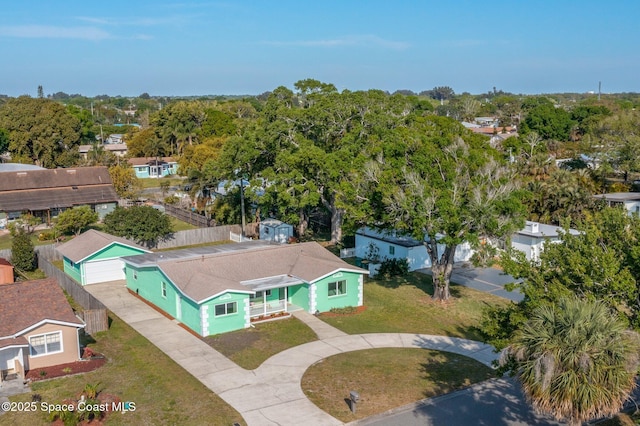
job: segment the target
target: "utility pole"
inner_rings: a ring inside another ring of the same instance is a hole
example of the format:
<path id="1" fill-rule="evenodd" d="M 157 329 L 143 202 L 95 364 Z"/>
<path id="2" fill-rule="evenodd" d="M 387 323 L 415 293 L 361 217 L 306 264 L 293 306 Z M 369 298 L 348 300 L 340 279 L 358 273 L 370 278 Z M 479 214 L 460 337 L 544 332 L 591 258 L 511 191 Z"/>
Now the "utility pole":
<path id="1" fill-rule="evenodd" d="M 601 97 L 601 81 L 599 81 L 598 97 L 598 101 L 600 101 Z"/>

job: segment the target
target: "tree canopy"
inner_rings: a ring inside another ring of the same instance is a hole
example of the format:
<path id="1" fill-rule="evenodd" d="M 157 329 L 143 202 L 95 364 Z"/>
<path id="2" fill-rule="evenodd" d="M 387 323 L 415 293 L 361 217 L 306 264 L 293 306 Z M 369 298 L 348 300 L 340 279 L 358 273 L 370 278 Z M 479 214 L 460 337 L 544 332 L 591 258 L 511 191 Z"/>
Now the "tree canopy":
<path id="1" fill-rule="evenodd" d="M 350 212 L 357 220 L 372 226 L 394 229 L 411 234 L 419 241 L 423 241 L 432 264 L 435 299 L 444 300 L 449 298 L 449 283 L 456 248 L 465 241 L 476 242 L 485 237 L 505 237 L 523 225 L 525 210 L 520 202 L 521 194 L 515 183 L 514 172 L 487 143 L 483 136 L 472 134 L 450 118 L 429 116 L 417 118 L 393 139 L 386 138 L 373 160 L 365 165 L 353 197 L 354 202 Z"/>
<path id="2" fill-rule="evenodd" d="M 165 214 L 150 206 L 135 206 L 128 208 L 117 208 L 112 212 L 106 215 L 103 221 L 105 227 L 105 231 L 114 235 L 127 238 L 151 248 L 157 245 L 158 241 L 169 237 L 173 232 L 173 226 L 169 217 Z"/>
<path id="3" fill-rule="evenodd" d="M 80 143 L 80 135 L 81 125 L 79 120 L 68 112 L 61 104 L 51 100 L 21 96 L 21 97 L 8 100 L 0 109 L 0 127 L 8 131 L 9 141 L 9 151 L 14 159 L 20 161 L 28 161 L 46 167 L 67 166 L 75 164 L 79 156 L 77 147 Z"/>
<path id="4" fill-rule="evenodd" d="M 90 225 L 96 223 L 99 218 L 99 214 L 93 211 L 90 206 L 79 206 L 64 211 L 58 215 L 54 227 L 57 232 L 62 234 L 73 233 L 77 236 Z"/>

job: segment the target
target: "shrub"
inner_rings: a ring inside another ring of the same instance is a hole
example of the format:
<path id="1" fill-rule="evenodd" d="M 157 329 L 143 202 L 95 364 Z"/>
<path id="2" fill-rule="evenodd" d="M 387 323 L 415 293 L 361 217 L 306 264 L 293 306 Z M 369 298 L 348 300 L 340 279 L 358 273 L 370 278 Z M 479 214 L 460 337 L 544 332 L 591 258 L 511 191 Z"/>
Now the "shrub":
<path id="1" fill-rule="evenodd" d="M 44 231 L 38 234 L 38 240 L 41 241 L 50 241 L 55 239 L 55 235 L 53 231 Z"/>
<path id="2" fill-rule="evenodd" d="M 347 306 L 349 307 L 337 308 L 331 308 L 329 312 L 335 314 L 340 314 L 342 315 L 351 314 L 355 313 L 357 308 L 352 306 Z"/>
<path id="3" fill-rule="evenodd" d="M 378 270 L 378 274 L 386 277 L 398 276 L 402 276 L 408 274 L 409 270 L 409 265 L 407 259 L 385 258 L 381 263 Z"/>
<path id="4" fill-rule="evenodd" d="M 29 235 L 21 228 L 19 228 L 12 240 L 11 259 L 16 269 L 29 272 L 36 269 L 36 258 L 33 244 Z"/>

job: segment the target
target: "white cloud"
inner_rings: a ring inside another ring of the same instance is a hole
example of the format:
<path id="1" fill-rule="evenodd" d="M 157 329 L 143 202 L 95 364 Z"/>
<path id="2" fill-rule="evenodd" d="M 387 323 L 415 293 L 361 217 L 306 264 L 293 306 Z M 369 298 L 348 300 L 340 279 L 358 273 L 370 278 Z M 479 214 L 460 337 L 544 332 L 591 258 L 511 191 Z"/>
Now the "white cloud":
<path id="1" fill-rule="evenodd" d="M 291 46 L 332 47 L 354 46 L 363 47 L 379 47 L 397 50 L 403 50 L 409 47 L 409 43 L 386 40 L 374 35 L 351 35 L 333 39 L 311 40 L 287 41 L 265 41 L 261 43 L 276 46 Z"/>
<path id="2" fill-rule="evenodd" d="M 0 36 L 22 38 L 47 38 L 70 39 L 97 40 L 102 40 L 112 37 L 109 33 L 101 29 L 93 27 L 63 27 L 36 25 L 23 25 L 21 26 L 10 26 L 0 27 Z"/>

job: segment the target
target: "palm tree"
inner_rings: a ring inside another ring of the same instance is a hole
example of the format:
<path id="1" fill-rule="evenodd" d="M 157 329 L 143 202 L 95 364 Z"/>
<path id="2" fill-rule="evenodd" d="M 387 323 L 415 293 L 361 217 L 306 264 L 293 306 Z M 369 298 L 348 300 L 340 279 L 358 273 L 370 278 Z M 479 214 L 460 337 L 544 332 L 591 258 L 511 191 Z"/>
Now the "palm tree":
<path id="1" fill-rule="evenodd" d="M 639 364 L 640 336 L 636 332 L 628 330 L 623 322 L 609 311 L 603 303 L 586 301 L 574 297 L 561 299 L 554 305 L 546 305 L 536 308 L 528 321 L 516 333 L 514 341 L 504 352 L 503 361 L 515 361 L 518 375 L 526 395 L 536 409 L 553 415 L 558 419 L 565 419 L 574 424 L 618 413 L 635 386 L 635 376 Z"/>

